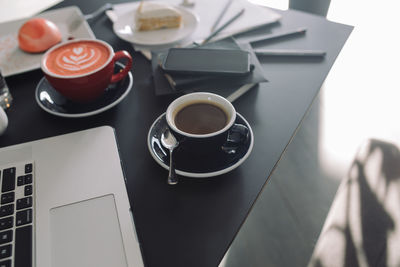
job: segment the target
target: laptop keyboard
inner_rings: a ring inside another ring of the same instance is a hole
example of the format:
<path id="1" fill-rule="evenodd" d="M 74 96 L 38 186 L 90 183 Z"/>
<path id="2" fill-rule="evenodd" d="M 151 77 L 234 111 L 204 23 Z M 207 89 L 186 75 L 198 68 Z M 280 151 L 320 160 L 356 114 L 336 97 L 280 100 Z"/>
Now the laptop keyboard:
<path id="1" fill-rule="evenodd" d="M 33 163 L 22 163 L 0 169 L 1 194 L 0 205 L 0 267 L 28 267 L 32 266 L 33 258 L 33 234 L 34 216 L 33 212 L 34 188 L 34 167 Z"/>

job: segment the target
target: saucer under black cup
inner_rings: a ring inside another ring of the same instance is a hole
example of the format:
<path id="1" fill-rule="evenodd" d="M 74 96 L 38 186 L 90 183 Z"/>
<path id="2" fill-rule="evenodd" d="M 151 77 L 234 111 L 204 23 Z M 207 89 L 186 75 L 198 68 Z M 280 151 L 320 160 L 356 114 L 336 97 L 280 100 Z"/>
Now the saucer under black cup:
<path id="1" fill-rule="evenodd" d="M 227 153 L 221 149 L 210 155 L 198 155 L 195 153 L 188 153 L 184 149 L 180 149 L 180 146 L 184 146 L 184 142 L 179 145 L 174 152 L 174 160 L 177 174 L 184 176 L 200 178 L 216 176 L 226 173 L 240 166 L 249 155 L 252 149 L 254 141 L 254 137 L 250 126 L 246 120 L 238 113 L 237 114 L 235 123 L 245 125 L 249 130 L 249 136 L 236 145 L 234 153 Z M 164 113 L 158 117 L 150 128 L 148 135 L 148 147 L 151 155 L 160 165 L 166 169 L 169 169 L 169 152 L 161 143 L 161 135 L 165 130 L 168 127 Z"/>
<path id="2" fill-rule="evenodd" d="M 35 99 L 40 107 L 47 112 L 57 116 L 77 118 L 80 117 L 85 117 L 97 114 L 109 109 L 121 102 L 128 94 L 132 88 L 133 84 L 133 77 L 131 72 L 128 72 L 128 75 L 123 79 L 117 83 L 111 84 L 107 87 L 103 95 L 91 102 L 87 103 L 77 103 L 69 100 L 62 95 L 49 84 L 45 77 L 41 79 L 37 86 L 35 94 Z M 122 63 L 116 62 L 114 69 L 114 73 L 117 73 L 125 67 Z"/>

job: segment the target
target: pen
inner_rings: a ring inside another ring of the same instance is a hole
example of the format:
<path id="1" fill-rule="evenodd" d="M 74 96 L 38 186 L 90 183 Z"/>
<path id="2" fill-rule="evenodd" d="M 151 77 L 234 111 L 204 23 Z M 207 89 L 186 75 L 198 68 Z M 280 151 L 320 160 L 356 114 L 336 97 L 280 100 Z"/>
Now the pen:
<path id="1" fill-rule="evenodd" d="M 256 49 L 255 48 L 254 53 L 259 56 L 321 56 L 321 57 L 326 55 L 326 52 L 321 50 L 307 50 L 287 49 Z"/>
<path id="2" fill-rule="evenodd" d="M 182 81 L 178 79 L 174 79 L 170 74 L 164 73 L 164 76 L 169 84 L 172 88 L 173 90 L 178 91 L 182 89 L 186 88 L 186 86 L 191 86 L 196 84 L 200 84 L 205 82 L 209 82 L 214 80 L 218 80 L 221 76 L 211 76 L 207 75 L 195 77 L 193 77 L 190 79 L 182 80 Z"/>
<path id="3" fill-rule="evenodd" d="M 228 0 L 226 4 L 219 15 L 217 19 L 211 28 L 211 31 L 215 31 L 214 30 L 225 14 L 227 10 L 231 4 L 233 0 Z"/>
<path id="4" fill-rule="evenodd" d="M 245 9 L 243 7 L 243 9 L 230 19 L 224 24 L 219 28 L 216 30 L 201 43 L 201 45 L 203 45 L 209 41 L 215 36 L 223 30 L 233 22 L 237 19 L 244 13 Z"/>
<path id="5" fill-rule="evenodd" d="M 282 33 L 270 34 L 263 37 L 258 37 L 247 41 L 251 44 L 264 41 L 277 39 L 281 38 L 286 37 L 303 34 L 305 33 L 307 29 L 305 28 L 300 28 L 295 30 Z"/>

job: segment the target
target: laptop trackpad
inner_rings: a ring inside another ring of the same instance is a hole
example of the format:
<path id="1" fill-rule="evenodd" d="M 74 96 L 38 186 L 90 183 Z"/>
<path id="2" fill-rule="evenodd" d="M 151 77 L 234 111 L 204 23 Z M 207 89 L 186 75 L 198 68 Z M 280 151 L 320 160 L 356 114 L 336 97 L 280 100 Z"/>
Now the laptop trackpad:
<path id="1" fill-rule="evenodd" d="M 51 227 L 52 265 L 56 267 L 72 266 L 76 267 L 80 266 L 85 267 L 89 266 L 104 267 L 112 266 L 117 267 L 127 266 L 118 218 L 113 195 L 104 196 L 72 204 L 51 209 L 50 214 Z"/>

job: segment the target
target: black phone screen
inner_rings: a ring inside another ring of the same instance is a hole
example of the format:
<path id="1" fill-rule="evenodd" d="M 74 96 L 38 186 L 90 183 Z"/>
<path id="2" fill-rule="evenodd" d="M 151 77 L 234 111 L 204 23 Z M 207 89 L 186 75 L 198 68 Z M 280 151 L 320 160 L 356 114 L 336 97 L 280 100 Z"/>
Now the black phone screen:
<path id="1" fill-rule="evenodd" d="M 249 52 L 240 50 L 210 49 L 199 49 L 177 48 L 171 48 L 168 53 L 163 63 L 163 69 L 167 71 L 178 72 L 198 72 L 209 73 L 244 74 L 250 72 Z"/>

